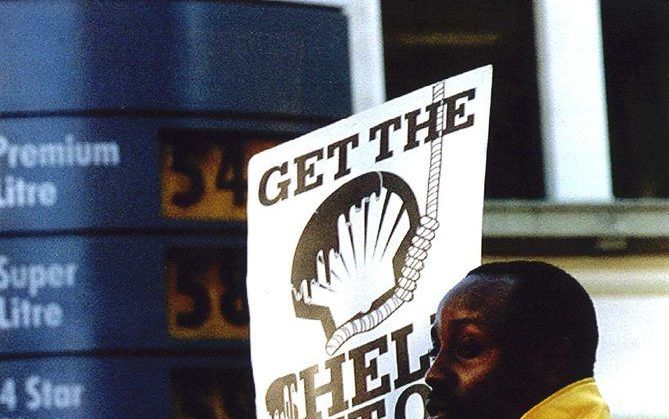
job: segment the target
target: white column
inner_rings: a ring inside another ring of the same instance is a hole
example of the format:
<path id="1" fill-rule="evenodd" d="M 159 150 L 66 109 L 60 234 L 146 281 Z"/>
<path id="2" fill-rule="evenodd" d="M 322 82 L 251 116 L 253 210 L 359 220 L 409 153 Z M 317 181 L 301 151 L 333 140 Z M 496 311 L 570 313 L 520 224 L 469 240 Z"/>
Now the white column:
<path id="1" fill-rule="evenodd" d="M 380 104 L 385 101 L 385 77 L 383 55 L 383 41 L 380 4 L 379 0 L 353 0 L 348 2 L 343 12 L 349 17 L 349 45 L 351 65 L 353 108 L 354 112 L 359 112 L 363 110 Z"/>
<path id="2" fill-rule="evenodd" d="M 383 56 L 383 42 L 381 20 L 380 0 L 274 0 L 286 2 L 335 7 L 340 8 L 348 20 L 350 71 L 351 77 L 351 88 L 353 113 L 356 113 L 385 102 L 385 80 Z"/>
<path id="3" fill-rule="evenodd" d="M 547 199 L 556 202 L 595 202 L 608 201 L 613 198 L 609 146 L 599 0 L 534 0 L 534 7 L 539 91 L 546 191 Z"/>

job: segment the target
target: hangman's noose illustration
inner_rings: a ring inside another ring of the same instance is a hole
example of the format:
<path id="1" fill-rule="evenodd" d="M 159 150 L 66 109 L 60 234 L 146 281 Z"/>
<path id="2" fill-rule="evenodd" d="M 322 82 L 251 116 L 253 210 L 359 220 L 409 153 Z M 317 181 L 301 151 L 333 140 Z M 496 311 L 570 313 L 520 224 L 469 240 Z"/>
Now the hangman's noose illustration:
<path id="1" fill-rule="evenodd" d="M 439 226 L 437 219 L 438 213 L 438 204 L 442 159 L 443 126 L 444 122 L 443 107 L 437 108 L 436 123 L 438 130 L 438 136 L 430 144 L 430 159 L 427 189 L 426 208 L 424 215 L 420 218 L 418 226 L 406 254 L 404 264 L 391 296 L 378 307 L 360 317 L 348 321 L 336 329 L 326 344 L 326 350 L 329 355 L 334 354 L 347 340 L 356 335 L 371 330 L 385 320 L 405 303 L 412 300 L 426 258 L 436 231 Z M 444 97 L 445 86 L 443 82 L 432 85 L 432 103 L 439 103 Z"/>

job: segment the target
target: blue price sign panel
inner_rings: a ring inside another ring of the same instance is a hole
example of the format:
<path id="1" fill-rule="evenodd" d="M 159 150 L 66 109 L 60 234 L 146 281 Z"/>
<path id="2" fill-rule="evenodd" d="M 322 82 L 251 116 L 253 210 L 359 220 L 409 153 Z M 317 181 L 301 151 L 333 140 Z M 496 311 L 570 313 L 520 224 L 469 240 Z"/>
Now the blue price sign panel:
<path id="1" fill-rule="evenodd" d="M 213 118 L 223 116 L 290 121 L 301 118 L 324 118 L 334 120 L 347 116 L 350 111 L 347 20 L 338 8 L 306 7 L 276 2 L 216 2 L 210 1 L 144 2 L 126 1 L 97 3 L 74 0 L 50 1 L 3 0 L 0 4 L 0 63 L 3 85 L 0 91 L 0 113 L 28 115 L 105 113 L 116 114 L 205 113 Z"/>
<path id="2" fill-rule="evenodd" d="M 227 418 L 244 419 L 255 418 L 253 407 L 253 388 L 250 369 L 247 360 L 233 359 L 174 357 L 117 358 L 101 357 L 56 357 L 40 359 L 3 361 L 3 367 L 0 373 L 0 418 L 65 418 L 69 419 L 84 418 L 116 419 L 121 418 L 172 418 L 176 419 L 203 418 L 223 419 Z"/>
<path id="3" fill-rule="evenodd" d="M 243 347 L 248 336 L 248 312 L 245 281 L 246 261 L 244 239 L 178 236 L 89 237 L 54 237 L 1 239 L 0 247 L 0 354 L 75 351 L 104 349 L 125 350 L 191 348 Z"/>
<path id="4" fill-rule="evenodd" d="M 239 126 L 222 123 L 220 128 L 164 128 L 198 122 L 190 120 L 131 118 L 108 119 L 100 118 L 30 118 L 26 119 L 0 119 L 0 229 L 6 232 L 19 231 L 61 231 L 67 229 L 152 228 L 178 228 L 201 229 L 224 226 L 245 221 L 247 162 L 253 154 L 294 136 L 296 131 L 306 127 L 293 126 L 294 130 L 277 131 L 269 124 L 266 131 L 251 131 Z"/>
<path id="5" fill-rule="evenodd" d="M 0 1 L 0 74 L 4 83 L 0 93 L 0 230 L 4 232 L 58 231 L 78 229 L 148 228 L 216 228 L 245 221 L 246 163 L 254 153 L 349 115 L 351 110 L 346 20 L 338 8 L 300 6 L 269 2 L 246 4 L 238 2 L 111 2 L 101 5 L 71 0 L 67 1 Z"/>

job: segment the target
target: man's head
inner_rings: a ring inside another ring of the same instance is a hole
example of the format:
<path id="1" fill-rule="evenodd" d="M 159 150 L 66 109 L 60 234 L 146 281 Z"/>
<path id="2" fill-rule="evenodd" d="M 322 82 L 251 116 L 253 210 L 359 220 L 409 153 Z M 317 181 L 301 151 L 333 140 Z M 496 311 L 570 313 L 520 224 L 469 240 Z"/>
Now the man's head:
<path id="1" fill-rule="evenodd" d="M 583 378 L 592 376 L 598 336 L 594 307 L 587 293 L 573 277 L 560 269 L 546 263 L 520 261 L 516 262 L 486 264 L 473 270 L 441 300 L 432 332 L 434 362 L 426 376 L 426 382 L 432 389 L 427 409 L 434 418 L 492 418 L 497 419 L 518 418 L 535 404 L 563 386 Z"/>

